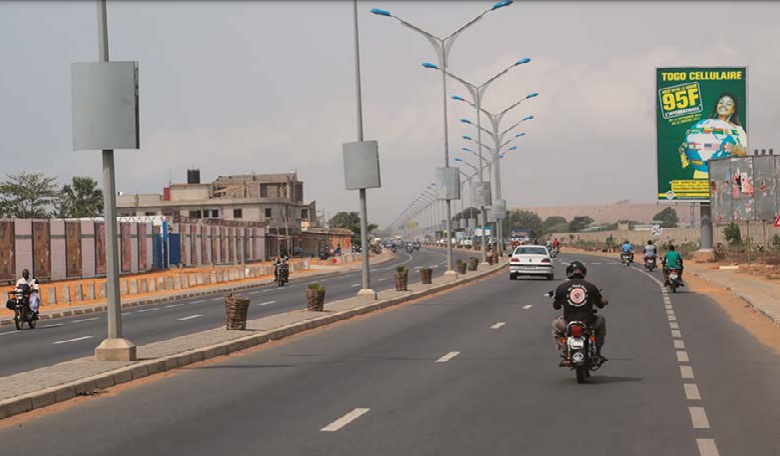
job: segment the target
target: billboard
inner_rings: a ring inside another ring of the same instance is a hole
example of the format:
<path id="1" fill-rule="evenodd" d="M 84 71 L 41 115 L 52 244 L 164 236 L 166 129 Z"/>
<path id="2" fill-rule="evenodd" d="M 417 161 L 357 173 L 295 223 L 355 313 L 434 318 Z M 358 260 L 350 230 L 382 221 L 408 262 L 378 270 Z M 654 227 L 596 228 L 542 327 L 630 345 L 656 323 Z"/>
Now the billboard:
<path id="1" fill-rule="evenodd" d="M 656 121 L 658 182 L 657 195 L 659 200 L 675 201 L 679 200 L 709 202 L 708 160 L 746 155 L 747 149 L 747 67 L 678 67 L 678 68 L 656 68 Z"/>
<path id="2" fill-rule="evenodd" d="M 711 201 L 713 221 L 717 224 L 733 222 L 744 222 L 757 221 L 770 222 L 776 219 L 780 210 L 780 197 L 776 190 L 780 181 L 780 156 L 748 156 L 746 157 L 732 157 L 727 159 L 713 160 L 710 164 L 710 179 Z"/>

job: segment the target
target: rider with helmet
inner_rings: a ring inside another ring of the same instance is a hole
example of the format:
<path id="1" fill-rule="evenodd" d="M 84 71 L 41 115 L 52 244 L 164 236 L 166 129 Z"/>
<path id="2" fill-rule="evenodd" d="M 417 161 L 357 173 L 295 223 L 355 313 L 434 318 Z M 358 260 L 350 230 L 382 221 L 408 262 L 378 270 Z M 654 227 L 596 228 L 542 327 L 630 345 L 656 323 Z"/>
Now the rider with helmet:
<path id="1" fill-rule="evenodd" d="M 652 240 L 647 240 L 647 244 L 644 248 L 643 258 L 646 259 L 650 258 L 651 259 L 656 259 L 657 257 L 657 249 Z"/>
<path id="2" fill-rule="evenodd" d="M 567 267 L 566 272 L 569 279 L 558 286 L 554 293 L 553 307 L 557 310 L 563 309 L 563 314 L 552 321 L 553 335 L 559 350 L 561 350 L 560 338 L 564 336 L 567 324 L 572 321 L 582 321 L 595 332 L 597 355 L 601 357 L 601 347 L 603 346 L 606 334 L 606 321 L 604 317 L 596 314 L 595 307 L 602 308 L 608 304 L 608 300 L 603 297 L 599 289 L 591 283 L 585 280 L 587 268 L 581 261 L 575 260 Z"/>
<path id="3" fill-rule="evenodd" d="M 630 261 L 633 262 L 634 260 L 634 251 L 633 246 L 627 239 L 623 244 L 621 248 L 622 250 L 622 254 L 626 254 L 630 255 Z"/>
<path id="4" fill-rule="evenodd" d="M 682 281 L 683 269 L 683 258 L 676 250 L 674 245 L 670 244 L 668 247 L 669 251 L 664 256 L 662 260 L 664 277 L 665 281 L 664 285 L 669 285 L 668 277 L 670 269 L 676 269 L 678 272 L 679 286 L 685 286 Z"/>

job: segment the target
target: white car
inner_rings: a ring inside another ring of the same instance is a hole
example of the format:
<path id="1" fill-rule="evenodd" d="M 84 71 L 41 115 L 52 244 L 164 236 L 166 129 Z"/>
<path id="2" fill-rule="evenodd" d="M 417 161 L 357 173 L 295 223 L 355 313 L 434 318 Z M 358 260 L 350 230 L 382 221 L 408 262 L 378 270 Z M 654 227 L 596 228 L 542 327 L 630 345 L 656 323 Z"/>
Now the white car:
<path id="1" fill-rule="evenodd" d="M 550 254 L 546 247 L 535 245 L 523 245 L 515 248 L 510 260 L 510 280 L 516 280 L 519 275 L 531 275 L 544 276 L 548 280 L 554 280 L 554 270 Z"/>

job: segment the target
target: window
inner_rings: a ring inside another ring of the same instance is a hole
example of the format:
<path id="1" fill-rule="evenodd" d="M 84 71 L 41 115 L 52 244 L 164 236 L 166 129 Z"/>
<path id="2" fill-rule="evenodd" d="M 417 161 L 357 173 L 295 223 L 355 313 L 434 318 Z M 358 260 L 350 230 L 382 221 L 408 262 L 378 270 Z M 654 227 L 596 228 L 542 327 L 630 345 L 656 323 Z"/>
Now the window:
<path id="1" fill-rule="evenodd" d="M 219 211 L 217 210 L 211 210 L 211 218 L 219 218 Z"/>
<path id="2" fill-rule="evenodd" d="M 157 214 L 154 212 L 145 212 L 145 216 L 154 216 Z"/>
<path id="3" fill-rule="evenodd" d="M 271 218 L 272 216 L 272 209 L 270 208 L 266 208 L 265 211 L 265 218 Z"/>
<path id="4" fill-rule="evenodd" d="M 189 211 L 189 216 L 190 218 L 199 219 L 201 218 L 202 214 L 200 210 L 194 211 L 190 210 L 192 211 Z"/>
<path id="5" fill-rule="evenodd" d="M 233 212 L 233 218 L 238 219 L 242 218 L 242 209 L 234 209 Z"/>
<path id="6" fill-rule="evenodd" d="M 305 220 L 308 220 L 309 218 L 309 213 L 308 209 L 302 209 L 301 212 L 301 218 Z"/>

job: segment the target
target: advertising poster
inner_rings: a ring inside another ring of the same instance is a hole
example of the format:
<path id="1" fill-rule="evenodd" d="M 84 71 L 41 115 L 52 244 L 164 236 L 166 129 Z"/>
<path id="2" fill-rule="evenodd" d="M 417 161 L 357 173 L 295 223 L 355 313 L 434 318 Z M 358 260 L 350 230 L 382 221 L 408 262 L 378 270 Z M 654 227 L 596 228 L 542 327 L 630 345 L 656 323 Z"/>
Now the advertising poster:
<path id="1" fill-rule="evenodd" d="M 11 280 L 15 279 L 15 262 L 14 258 L 15 250 L 15 226 L 13 221 L 0 221 L 0 280 Z"/>
<path id="2" fill-rule="evenodd" d="M 33 268 L 32 273 L 35 278 L 51 278 L 51 246 L 50 225 L 48 221 L 32 221 L 33 237 Z"/>
<path id="3" fill-rule="evenodd" d="M 189 229 L 190 231 L 190 264 L 198 264 L 198 251 L 197 253 L 198 248 L 197 235 L 197 226 L 191 225 Z"/>
<path id="4" fill-rule="evenodd" d="M 656 115 L 657 133 L 658 199 L 670 201 L 680 200 L 709 202 L 708 161 L 712 159 L 747 155 L 747 69 L 743 67 L 680 67 L 680 68 L 656 68 Z"/>
<path id="5" fill-rule="evenodd" d="M 145 271 L 147 268 L 147 224 L 138 224 L 138 271 Z"/>
<path id="6" fill-rule="evenodd" d="M 131 272 L 132 266 L 132 249 L 131 228 L 131 224 L 123 221 L 120 225 L 120 256 L 121 272 Z"/>
<path id="7" fill-rule="evenodd" d="M 106 231 L 104 222 L 95 222 L 95 250 L 96 274 L 101 275 L 106 275 Z"/>
<path id="8" fill-rule="evenodd" d="M 82 272 L 81 231 L 81 223 L 78 221 L 65 221 L 66 243 L 66 276 L 71 277 L 80 276 Z"/>
<path id="9" fill-rule="evenodd" d="M 217 232 L 217 227 L 211 227 L 211 263 L 219 263 L 218 248 L 219 244 Z"/>

